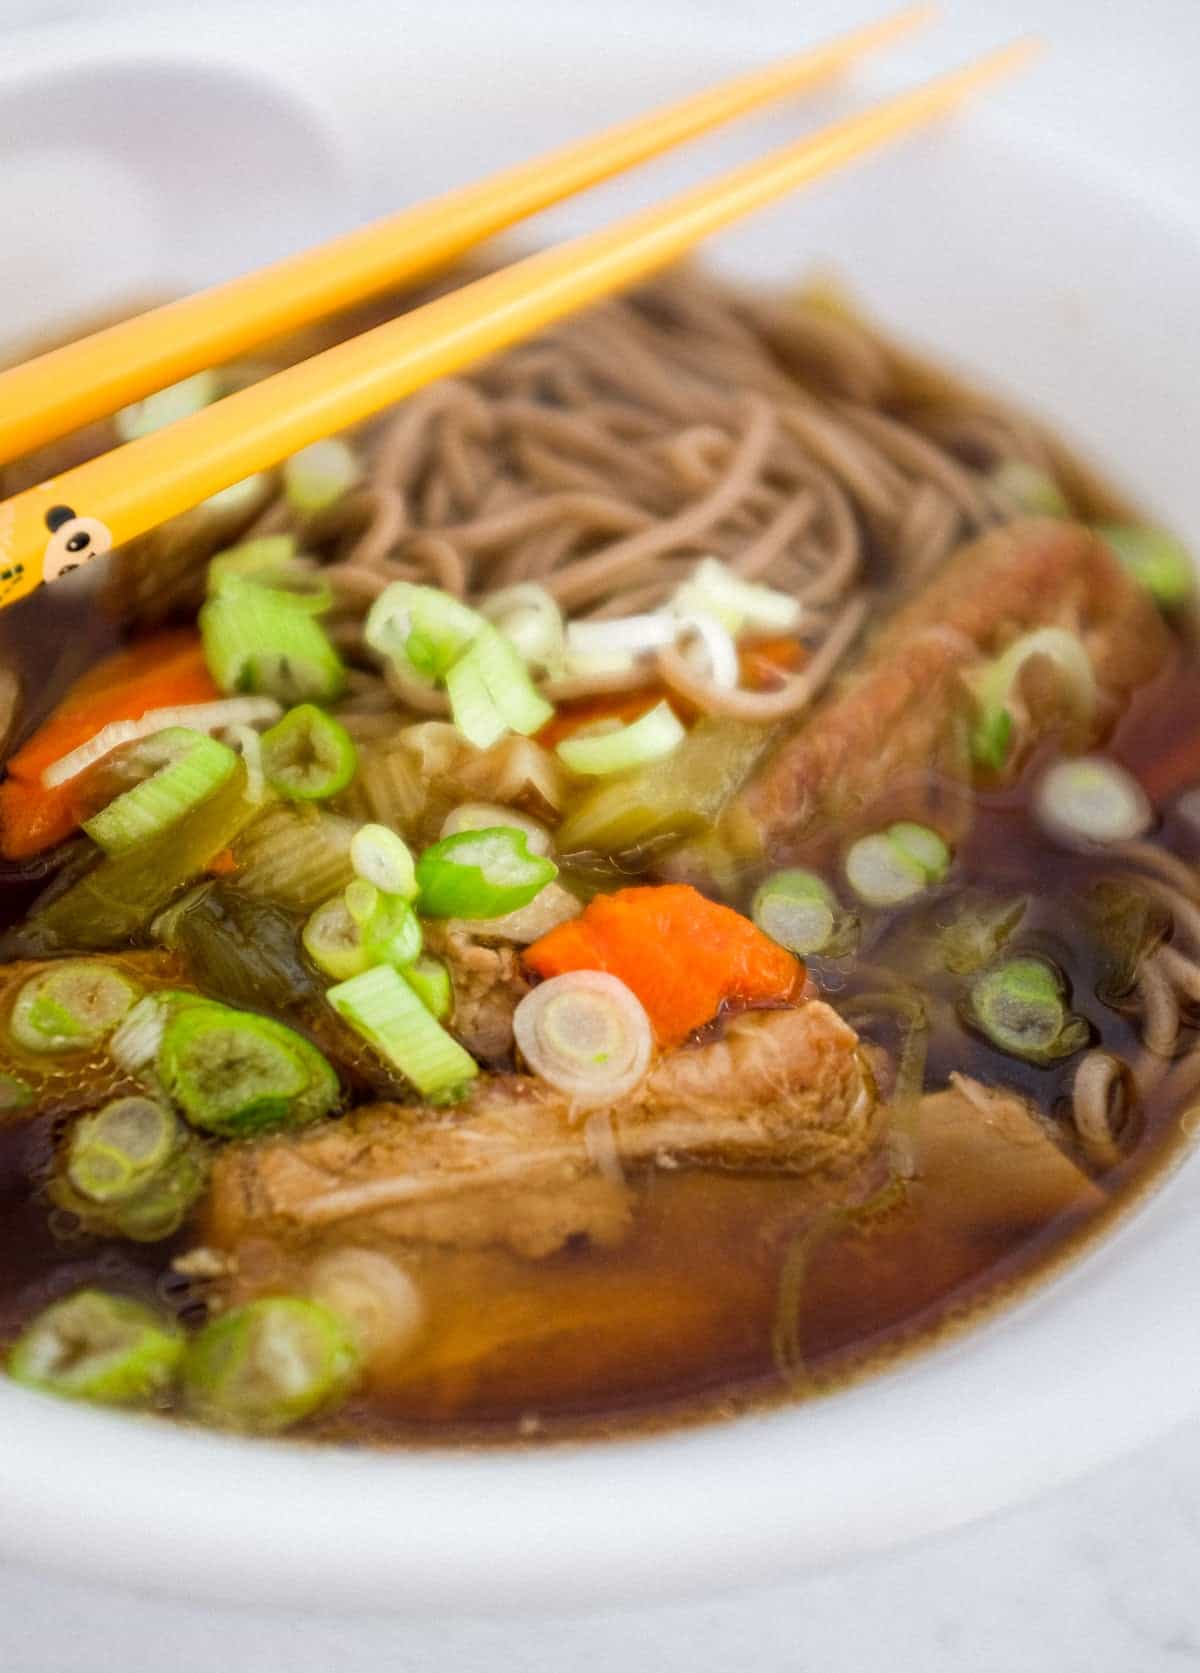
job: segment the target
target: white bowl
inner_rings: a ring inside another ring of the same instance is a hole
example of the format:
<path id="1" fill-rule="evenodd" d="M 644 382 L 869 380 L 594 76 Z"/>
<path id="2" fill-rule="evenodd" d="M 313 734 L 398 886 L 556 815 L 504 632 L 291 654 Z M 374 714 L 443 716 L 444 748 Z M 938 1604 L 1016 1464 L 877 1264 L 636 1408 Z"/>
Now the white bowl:
<path id="1" fill-rule="evenodd" d="M 760 1580 L 939 1530 L 1048 1487 L 1160 1431 L 1197 1409 L 1200 1167 L 1189 1160 L 1109 1236 L 1002 1315 L 868 1383 L 818 1402 L 665 1437 L 535 1451 L 352 1453 L 242 1441 L 59 1404 L 0 1383 L 0 1555 L 197 1594 L 335 1608 L 461 1609 L 541 1608 Z M 76 193 L 88 242 L 0 287 L 0 315 L 34 325 L 46 311 L 111 300 L 116 290 L 201 280 L 703 82 L 841 22 L 834 0 L 766 36 L 714 12 L 563 9 L 527 2 L 517 9 L 442 4 L 400 16 L 381 5 L 195 15 L 52 32 L 9 51 L 0 78 L 2 128 L 27 135 L 0 185 L 8 226 L 53 192 Z M 1051 138 L 1056 68 L 954 124 L 788 203 L 720 243 L 726 266 L 781 277 L 817 262 L 842 270 L 891 326 L 1054 418 L 1167 521 L 1200 537 L 1200 332 L 1200 218 L 1185 204 L 1132 187 Z M 799 129 L 828 99 L 745 126 L 542 220 L 537 236 L 555 236 Z M 225 186 L 185 198 L 202 224 L 178 217 L 199 127 Z M 115 280 L 96 196 L 119 221 Z M 95 131 L 68 116 L 78 101 L 109 114 Z M 30 120 L 61 107 L 63 122 Z M 907 64 L 935 62 L 932 46 Z"/>

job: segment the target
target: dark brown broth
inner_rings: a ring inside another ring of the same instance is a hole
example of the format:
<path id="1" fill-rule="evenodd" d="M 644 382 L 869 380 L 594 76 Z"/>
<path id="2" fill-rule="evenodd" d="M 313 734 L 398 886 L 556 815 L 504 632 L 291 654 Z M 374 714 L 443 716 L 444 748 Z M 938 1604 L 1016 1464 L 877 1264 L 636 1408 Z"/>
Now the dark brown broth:
<path id="1" fill-rule="evenodd" d="M 794 1179 L 684 1171 L 652 1173 L 640 1182 L 633 1234 L 615 1251 L 573 1246 L 540 1263 L 497 1252 L 418 1255 L 434 1322 L 428 1340 L 397 1381 L 370 1391 L 310 1432 L 345 1442 L 450 1442 L 618 1433 L 634 1426 L 730 1412 L 780 1396 L 825 1390 L 956 1324 L 1028 1280 L 1110 1212 L 962 1226 L 951 1193 L 940 1195 L 916 1180 L 901 1199 L 864 1220 L 838 1220 L 830 1188 Z M 169 1270 L 170 1259 L 189 1242 L 186 1231 L 164 1246 L 105 1243 L 72 1234 L 39 1190 L 49 1163 L 52 1123 L 0 1128 L 0 1336 L 9 1337 L 38 1307 L 86 1282 L 115 1287 L 182 1310 L 196 1305 L 194 1295 Z M 956 858 L 953 883 L 1037 895 L 1020 940 L 1053 956 L 1070 978 L 1074 1007 L 1087 1015 L 1105 1046 L 1128 1059 L 1139 1050 L 1135 1019 L 1097 1001 L 1094 953 L 1078 926 L 1077 891 L 1113 864 L 1062 852 L 1043 839 L 1029 811 L 1026 775 L 1017 787 L 980 797 L 975 828 Z M 1137 699 L 1111 742 L 1111 750 L 1168 801 L 1187 781 L 1179 759 L 1181 717 L 1200 713 L 1200 667 L 1184 656 Z M 953 1069 L 1023 1091 L 1062 1120 L 1074 1061 L 1039 1070 L 997 1053 L 955 1020 L 951 981 L 931 985 L 934 1022 L 925 1085 L 939 1088 Z M 1179 1111 L 1152 1101 L 1134 1153 L 1103 1182 L 1118 1205 L 1173 1151 Z M 903 981 L 912 976 L 913 925 L 949 920 L 954 902 L 950 891 L 869 936 L 861 956 Z M 781 1273 L 799 1258 L 795 1356 L 779 1363 Z M 0 929 L 23 909 L 25 889 L 0 894 Z M 849 967 L 829 995 L 835 1004 L 866 982 Z M 78 648 L 47 673 L 53 687 L 78 669 Z M 107 633 L 93 624 L 88 637 L 93 656 Z M 1167 814 L 1163 830 L 1184 843 Z"/>

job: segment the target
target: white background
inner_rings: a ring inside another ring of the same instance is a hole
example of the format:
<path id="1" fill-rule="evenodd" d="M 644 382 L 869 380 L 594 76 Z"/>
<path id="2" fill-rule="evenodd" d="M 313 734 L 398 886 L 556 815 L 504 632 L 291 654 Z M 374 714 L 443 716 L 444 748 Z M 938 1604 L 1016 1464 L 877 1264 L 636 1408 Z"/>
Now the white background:
<path id="1" fill-rule="evenodd" d="M 0 1573 L 0 1667 L 7 1673 L 339 1673 L 564 1669 L 564 1673 L 704 1673 L 745 1668 L 761 1673 L 1015 1673 L 1158 1673 L 1200 1665 L 1200 1432 L 1198 1422 L 1115 1467 L 1033 1506 L 939 1540 L 766 1592 L 633 1611 L 503 1622 L 340 1619 L 195 1607 L 81 1586 L 13 1570 Z M 947 34 L 958 44 L 1039 26 L 1053 35 L 1063 97 L 1046 116 L 1072 137 L 1118 155 L 1129 172 L 1172 194 L 1200 201 L 1200 0 L 1151 0 L 1115 6 L 1098 0 L 947 0 Z M 764 39 L 785 46 L 811 35 L 811 14 L 836 15 L 835 5 L 800 7 L 786 0 L 739 0 L 739 16 L 762 20 Z M 0 28 L 117 9 L 119 0 L 0 0 Z M 644 0 L 658 14 L 721 12 L 730 0 Z M 64 1518 L 71 1515 L 71 1482 L 59 1482 Z M 1104 1423 L 1103 1411 L 1083 1410 L 1080 1424 Z"/>

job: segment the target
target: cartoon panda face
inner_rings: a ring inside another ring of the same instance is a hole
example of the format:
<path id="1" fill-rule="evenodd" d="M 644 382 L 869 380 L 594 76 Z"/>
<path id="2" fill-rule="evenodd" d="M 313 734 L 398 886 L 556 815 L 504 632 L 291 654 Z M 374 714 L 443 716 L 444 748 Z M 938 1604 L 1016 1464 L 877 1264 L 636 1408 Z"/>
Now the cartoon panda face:
<path id="1" fill-rule="evenodd" d="M 46 526 L 51 532 L 43 556 L 43 581 L 51 584 L 63 575 L 108 552 L 113 545 L 112 534 L 106 524 L 95 518 L 77 515 L 69 506 L 53 506 L 45 515 Z"/>

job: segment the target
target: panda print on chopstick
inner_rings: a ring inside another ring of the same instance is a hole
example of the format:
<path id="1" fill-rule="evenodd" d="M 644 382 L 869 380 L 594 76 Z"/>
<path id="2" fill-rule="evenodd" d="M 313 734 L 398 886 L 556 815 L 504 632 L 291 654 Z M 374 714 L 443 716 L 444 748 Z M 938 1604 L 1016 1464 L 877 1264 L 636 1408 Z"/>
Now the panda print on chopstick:
<path id="1" fill-rule="evenodd" d="M 42 580 L 48 584 L 111 550 L 113 542 L 109 527 L 97 518 L 79 515 L 68 505 L 54 505 L 45 514 L 45 523 L 51 534 L 44 550 Z"/>

